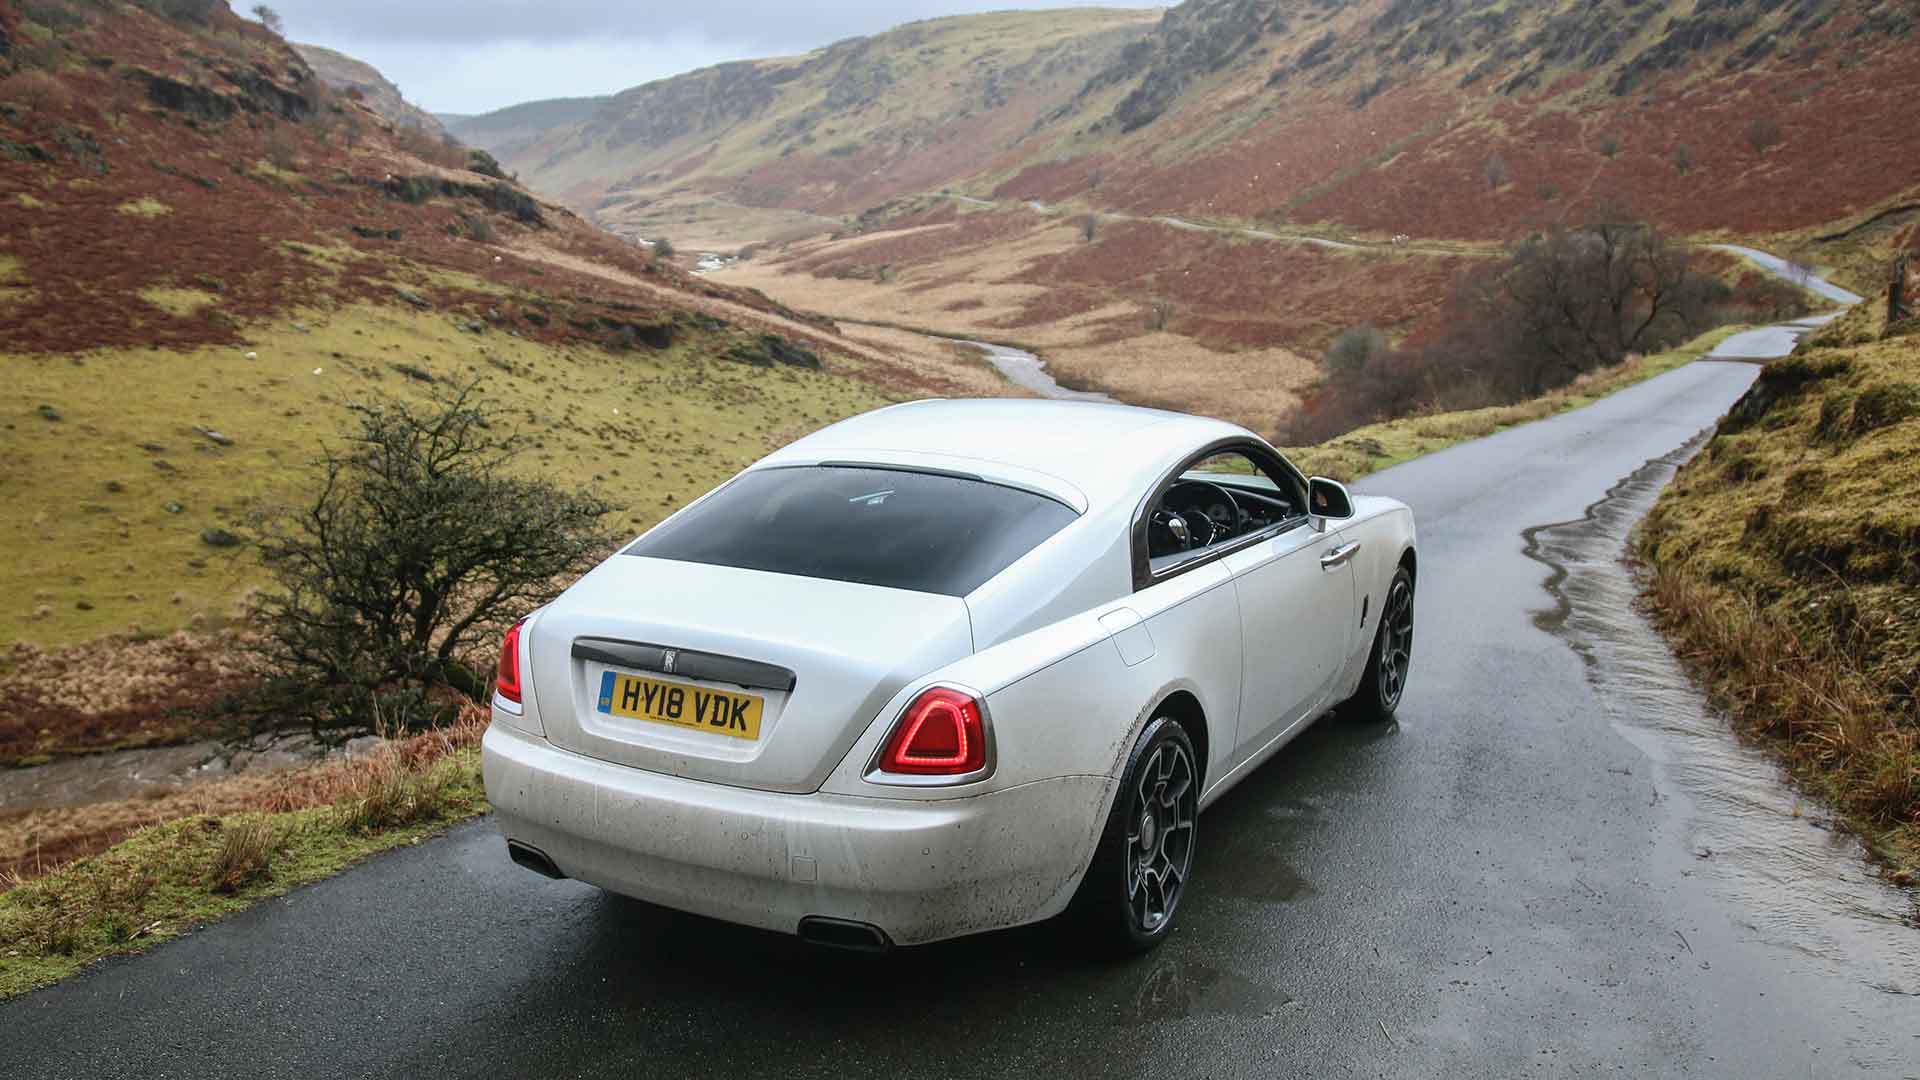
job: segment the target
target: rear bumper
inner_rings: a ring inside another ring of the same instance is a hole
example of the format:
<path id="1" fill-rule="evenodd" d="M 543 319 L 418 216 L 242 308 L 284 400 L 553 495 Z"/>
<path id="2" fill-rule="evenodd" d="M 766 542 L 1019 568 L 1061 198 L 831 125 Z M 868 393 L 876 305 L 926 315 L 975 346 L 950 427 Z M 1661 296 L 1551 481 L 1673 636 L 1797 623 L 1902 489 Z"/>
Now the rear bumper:
<path id="1" fill-rule="evenodd" d="M 614 892 L 725 920 L 793 934 L 808 915 L 878 926 L 896 944 L 915 944 L 1036 921 L 1061 912 L 1091 859 L 1111 782 L 1104 777 L 1067 776 L 954 800 L 897 799 L 763 792 L 641 771 L 563 751 L 539 738 L 495 723 L 483 740 L 483 775 L 489 799 L 506 837 L 541 849 L 564 874 Z"/>

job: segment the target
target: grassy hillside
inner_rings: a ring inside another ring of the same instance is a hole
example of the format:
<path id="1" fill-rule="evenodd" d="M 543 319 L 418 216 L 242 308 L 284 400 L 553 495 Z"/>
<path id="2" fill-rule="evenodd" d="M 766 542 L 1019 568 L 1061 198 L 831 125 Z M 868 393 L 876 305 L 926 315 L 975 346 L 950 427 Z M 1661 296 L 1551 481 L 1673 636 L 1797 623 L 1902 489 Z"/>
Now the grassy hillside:
<path id="1" fill-rule="evenodd" d="M 1642 549 L 1655 571 L 1654 594 L 1665 621 L 1742 727 L 1779 749 L 1797 776 L 1839 808 L 1860 834 L 1909 879 L 1920 870 L 1920 322 L 1887 323 L 1884 297 L 1857 308 L 1766 370 L 1695 461 L 1683 469 L 1645 523 Z"/>
<path id="2" fill-rule="evenodd" d="M 615 526 L 634 533 L 750 460 L 810 429 L 887 401 L 978 386 L 982 373 L 936 349 L 918 361 L 895 341 L 856 337 L 753 292 L 698 279 L 498 177 L 466 171 L 466 154 L 384 118 L 362 101 L 333 92 L 287 44 L 214 0 L 47 0 L 0 11 L 0 370 L 13 387 L 0 411 L 0 593 L 0 761 L 177 739 L 205 724 L 205 705 L 241 677 L 221 629 L 260 575 L 245 536 L 252 513 L 311 493 L 311 460 L 350 423 L 345 404 L 381 397 L 414 398 L 476 378 L 534 446 L 521 467 L 567 486 L 583 486 L 622 507 Z"/>
<path id="3" fill-rule="evenodd" d="M 1825 224 L 1913 191 L 1901 73 L 1920 59 L 1911 6 L 1895 0 L 1696 0 L 1512 3 L 1502 0 L 1189 0 L 1165 13 L 1073 11 L 984 15 L 917 23 L 799 57 L 724 65 L 624 91 L 582 118 L 547 109 L 544 132 L 505 119 L 499 143 L 476 127 L 463 128 L 538 185 L 625 232 L 659 231 L 726 215 L 728 206 L 845 216 L 900 196 L 942 189 L 1146 213 L 1178 213 L 1260 225 L 1312 224 L 1374 234 L 1487 240 L 1622 200 L 1670 228 L 1755 234 Z M 785 223 L 760 219 L 734 230 L 735 243 L 765 239 Z"/>

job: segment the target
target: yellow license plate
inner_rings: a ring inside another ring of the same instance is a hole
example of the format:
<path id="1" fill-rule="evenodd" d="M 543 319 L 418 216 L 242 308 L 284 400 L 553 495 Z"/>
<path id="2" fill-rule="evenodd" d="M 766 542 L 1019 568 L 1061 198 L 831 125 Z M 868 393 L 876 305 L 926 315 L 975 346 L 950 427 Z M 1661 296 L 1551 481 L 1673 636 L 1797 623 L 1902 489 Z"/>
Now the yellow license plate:
<path id="1" fill-rule="evenodd" d="M 612 715 L 680 726 L 750 740 L 758 739 L 764 700 L 759 696 L 726 692 L 609 671 L 603 674 L 597 706 L 598 711 Z"/>

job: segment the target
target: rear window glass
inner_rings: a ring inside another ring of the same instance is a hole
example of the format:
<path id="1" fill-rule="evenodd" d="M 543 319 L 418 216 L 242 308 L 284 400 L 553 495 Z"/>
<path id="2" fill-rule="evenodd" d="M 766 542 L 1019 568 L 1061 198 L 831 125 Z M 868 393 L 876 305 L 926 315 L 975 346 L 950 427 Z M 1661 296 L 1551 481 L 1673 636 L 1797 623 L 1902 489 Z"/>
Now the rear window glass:
<path id="1" fill-rule="evenodd" d="M 630 555 L 736 567 L 958 596 L 968 594 L 1076 518 L 1073 510 L 1045 496 L 972 478 L 850 465 L 757 469 L 739 477 L 687 512 L 653 530 L 625 550 Z"/>

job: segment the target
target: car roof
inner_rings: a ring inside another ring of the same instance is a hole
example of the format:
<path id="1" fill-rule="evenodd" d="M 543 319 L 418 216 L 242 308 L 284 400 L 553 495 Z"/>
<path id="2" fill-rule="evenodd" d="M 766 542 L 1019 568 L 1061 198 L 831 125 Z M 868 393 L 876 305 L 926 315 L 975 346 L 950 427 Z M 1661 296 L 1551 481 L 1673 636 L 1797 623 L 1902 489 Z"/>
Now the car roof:
<path id="1" fill-rule="evenodd" d="M 887 407 L 846 419 L 805 437 L 763 460 L 762 465 L 793 465 L 840 461 L 932 467 L 973 473 L 997 481 L 1040 490 L 1075 505 L 1081 511 L 1116 500 L 1135 501 L 1146 486 L 1185 455 L 1221 438 L 1258 438 L 1245 429 L 1223 421 L 1167 411 L 1096 402 L 1023 399 L 923 400 Z"/>

